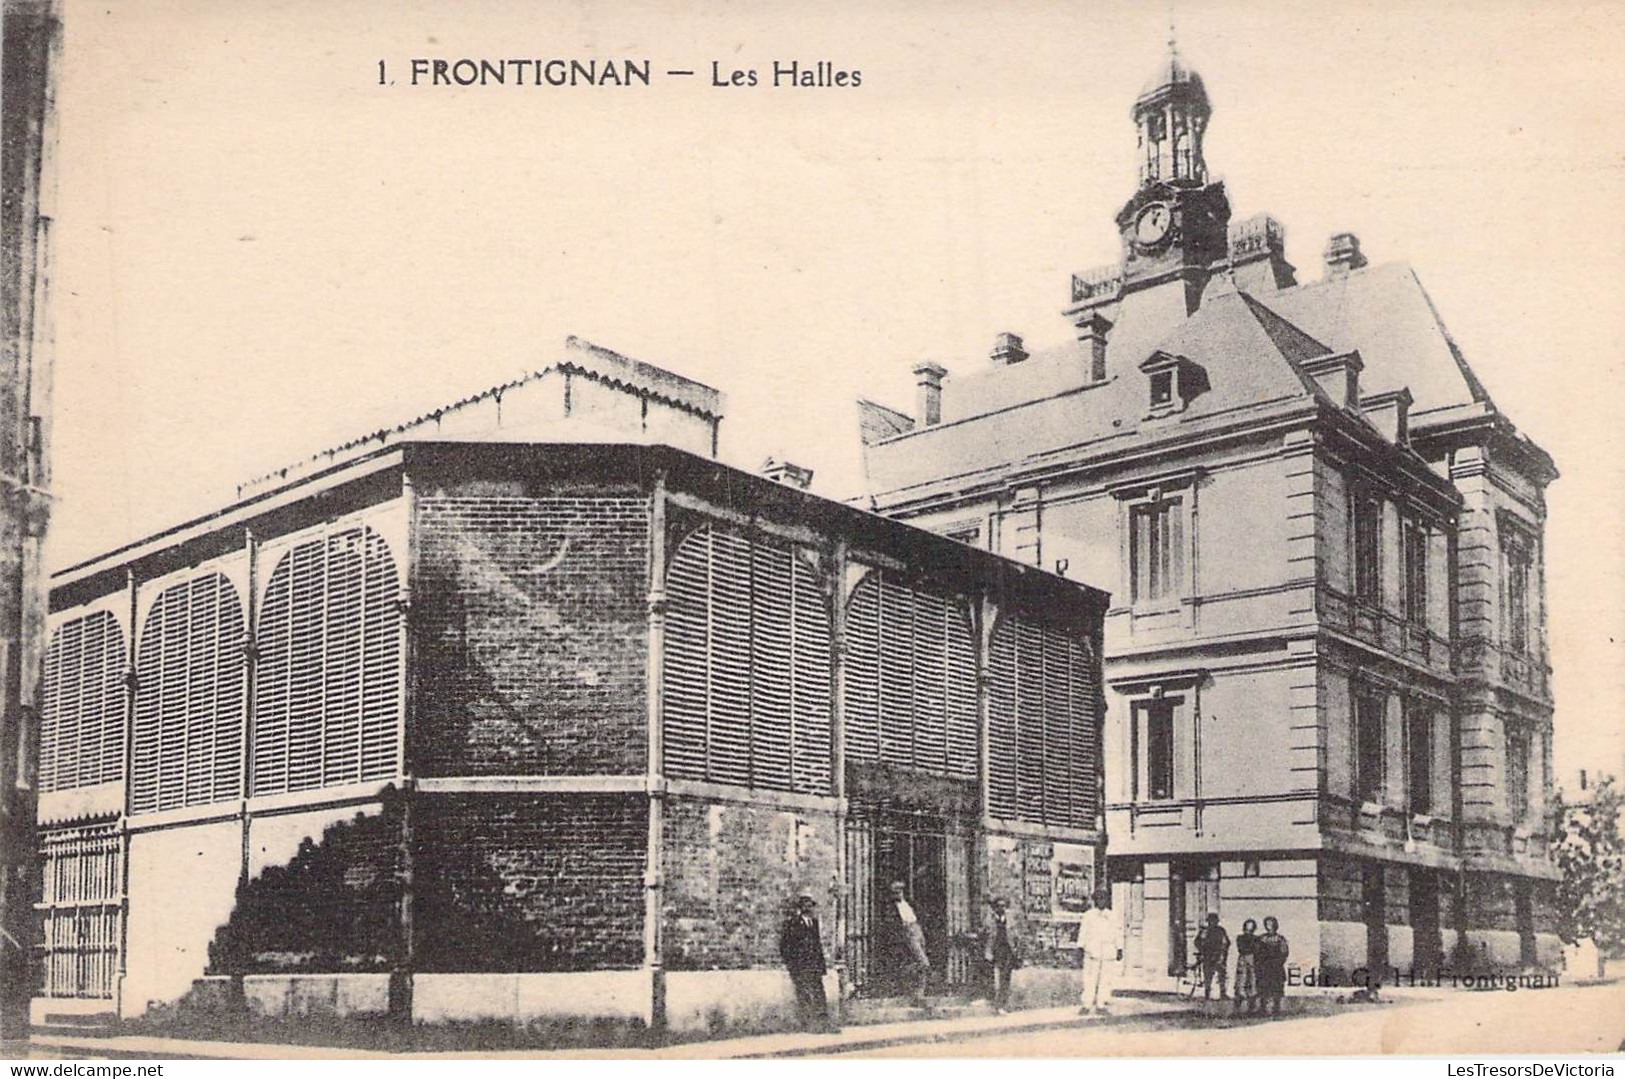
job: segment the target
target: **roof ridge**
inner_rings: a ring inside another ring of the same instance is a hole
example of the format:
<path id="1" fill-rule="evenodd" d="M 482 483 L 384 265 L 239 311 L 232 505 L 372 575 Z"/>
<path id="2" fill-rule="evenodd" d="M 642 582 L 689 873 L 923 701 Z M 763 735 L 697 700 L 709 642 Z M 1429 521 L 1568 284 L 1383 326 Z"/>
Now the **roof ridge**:
<path id="1" fill-rule="evenodd" d="M 1426 288 L 1414 268 L 1407 266 L 1407 270 L 1447 346 L 1449 352 L 1475 400 L 1488 406 L 1493 411 L 1498 411 L 1486 388 L 1471 368 L 1459 346 L 1450 332 Z"/>
<path id="2" fill-rule="evenodd" d="M 1247 308 L 1283 357 L 1294 362 L 1332 353 L 1332 349 L 1246 291 L 1238 289 L 1237 293 L 1244 302 Z"/>

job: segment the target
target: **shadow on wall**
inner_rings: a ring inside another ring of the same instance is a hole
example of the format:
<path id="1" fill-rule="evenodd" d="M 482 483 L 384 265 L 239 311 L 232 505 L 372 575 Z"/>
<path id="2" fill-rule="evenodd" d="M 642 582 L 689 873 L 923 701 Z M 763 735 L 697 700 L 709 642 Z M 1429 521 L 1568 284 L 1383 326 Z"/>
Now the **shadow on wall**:
<path id="1" fill-rule="evenodd" d="M 241 975 L 283 973 L 355 973 L 388 971 L 401 951 L 399 927 L 401 810 L 399 796 L 386 796 L 384 811 L 327 826 L 319 840 L 305 839 L 287 865 L 269 867 L 238 889 L 234 910 L 209 946 L 209 975 Z"/>

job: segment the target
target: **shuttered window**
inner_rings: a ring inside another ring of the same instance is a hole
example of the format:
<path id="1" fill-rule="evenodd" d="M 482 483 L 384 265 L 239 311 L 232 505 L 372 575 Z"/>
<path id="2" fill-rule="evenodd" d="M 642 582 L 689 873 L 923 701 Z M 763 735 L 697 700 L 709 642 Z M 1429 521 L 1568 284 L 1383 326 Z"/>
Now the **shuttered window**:
<path id="1" fill-rule="evenodd" d="M 369 528 L 352 527 L 303 542 L 282 556 L 269 577 L 258 622 L 252 791 L 259 796 L 390 777 L 398 772 L 401 628 L 396 571 L 385 541 Z"/>
<path id="2" fill-rule="evenodd" d="M 975 649 L 968 614 L 963 605 L 927 588 L 914 586 L 881 570 L 873 570 L 856 587 L 848 606 L 844 705 L 847 756 L 854 761 L 869 761 L 967 779 L 977 776 L 977 705 Z"/>
<path id="3" fill-rule="evenodd" d="M 244 710 L 243 611 L 235 589 L 225 577 L 214 572 L 164 589 L 155 599 L 141 627 L 136 656 L 137 686 L 132 727 L 130 807 L 133 814 L 228 800 L 240 796 Z"/>
<path id="4" fill-rule="evenodd" d="M 1099 750 L 1098 673 L 1092 651 L 1083 640 L 1061 628 L 1027 618 L 1007 617 L 995 629 L 990 650 L 989 753 L 989 806 L 992 816 L 1048 824 L 1094 827 L 1098 809 L 1097 763 Z"/>
<path id="5" fill-rule="evenodd" d="M 662 715 L 666 773 L 674 777 L 821 794 L 831 791 L 830 702 L 830 613 L 814 567 L 795 547 L 705 526 L 685 538 L 673 556 L 667 579 L 668 605 Z"/>
<path id="6" fill-rule="evenodd" d="M 100 610 L 64 622 L 52 635 L 46 650 L 41 696 L 39 764 L 39 789 L 48 792 L 120 780 L 125 744 L 124 635 L 112 613 Z"/>

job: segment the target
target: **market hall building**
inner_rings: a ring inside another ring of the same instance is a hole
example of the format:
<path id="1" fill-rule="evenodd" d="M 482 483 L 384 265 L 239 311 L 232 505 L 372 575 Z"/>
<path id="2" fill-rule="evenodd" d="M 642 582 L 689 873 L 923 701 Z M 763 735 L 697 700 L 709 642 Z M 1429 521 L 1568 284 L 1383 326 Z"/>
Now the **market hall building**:
<path id="1" fill-rule="evenodd" d="M 1210 178 L 1202 147 L 1212 109 L 1201 77 L 1171 54 L 1133 102 L 1140 186 L 1116 214 L 1122 259 L 1074 277 L 1063 316 L 1074 330 L 1065 345 L 1029 351 L 1018 334 L 1001 334 L 988 358 L 958 367 L 920 363 L 914 414 L 865 402 L 864 443 L 871 509 L 1101 585 L 1114 594 L 1106 622 L 1108 832 L 1115 908 L 1125 923 L 1129 969 L 1154 986 L 1193 962 L 1195 928 L 1212 912 L 1235 934 L 1245 918 L 1278 917 L 1298 966 L 1333 978 L 1557 965 L 1550 838 L 1552 716 L 1543 571 L 1545 487 L 1558 476 L 1549 456 L 1515 428 L 1473 372 L 1406 264 L 1370 265 L 1353 235 L 1332 236 L 1316 279 L 1303 281 L 1285 258 L 1282 226 L 1266 215 L 1233 222 L 1224 184 Z"/>
<path id="2" fill-rule="evenodd" d="M 885 994 L 881 898 L 901 879 L 925 930 L 936 992 L 970 991 L 982 909 L 993 895 L 1013 900 L 1031 960 L 1018 990 L 1031 1002 L 1076 992 L 1069 942 L 1080 900 L 1103 870 L 1100 652 L 1106 594 L 1024 564 L 716 462 L 721 396 L 709 388 L 575 339 L 541 372 L 255 481 L 217 512 L 58 573 L 53 586 L 40 732 L 40 1018 L 81 1012 L 160 1021 L 239 1008 L 269 1019 L 377 1018 L 614 1038 L 772 1027 L 793 1021 L 793 994 L 776 949 L 787 901 L 807 890 L 820 900 L 832 993 Z"/>

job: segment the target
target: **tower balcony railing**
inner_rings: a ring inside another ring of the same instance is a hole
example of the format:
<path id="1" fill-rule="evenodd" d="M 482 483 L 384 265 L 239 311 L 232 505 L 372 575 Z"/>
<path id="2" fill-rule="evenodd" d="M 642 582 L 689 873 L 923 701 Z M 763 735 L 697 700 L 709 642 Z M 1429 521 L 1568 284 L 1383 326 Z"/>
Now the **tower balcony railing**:
<path id="1" fill-rule="evenodd" d="M 1284 243 L 1284 230 L 1278 221 L 1266 214 L 1261 214 L 1232 224 L 1229 229 L 1229 245 L 1231 258 L 1238 260 L 1282 250 Z"/>
<path id="2" fill-rule="evenodd" d="M 1108 264 L 1073 274 L 1071 278 L 1071 299 L 1073 303 L 1108 300 L 1116 297 L 1121 291 L 1124 279 L 1121 264 Z"/>

